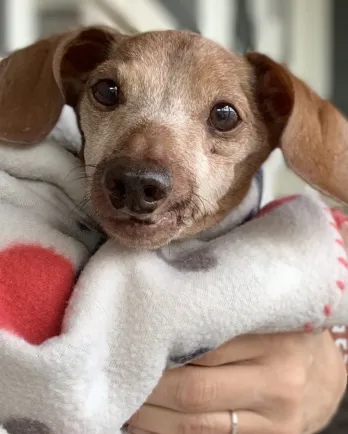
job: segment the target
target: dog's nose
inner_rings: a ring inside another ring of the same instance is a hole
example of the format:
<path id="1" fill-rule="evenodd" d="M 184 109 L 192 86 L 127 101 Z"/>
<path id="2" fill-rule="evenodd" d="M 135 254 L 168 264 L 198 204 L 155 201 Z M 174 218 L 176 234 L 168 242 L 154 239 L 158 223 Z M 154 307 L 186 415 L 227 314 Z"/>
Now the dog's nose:
<path id="1" fill-rule="evenodd" d="M 153 162 L 134 162 L 133 160 L 125 158 L 118 158 L 109 163 L 105 169 L 103 176 L 103 184 L 107 191 L 113 206 L 117 209 L 123 209 L 132 214 L 145 214 L 152 213 L 168 196 L 172 188 L 172 178 L 170 173 L 163 167 Z"/>

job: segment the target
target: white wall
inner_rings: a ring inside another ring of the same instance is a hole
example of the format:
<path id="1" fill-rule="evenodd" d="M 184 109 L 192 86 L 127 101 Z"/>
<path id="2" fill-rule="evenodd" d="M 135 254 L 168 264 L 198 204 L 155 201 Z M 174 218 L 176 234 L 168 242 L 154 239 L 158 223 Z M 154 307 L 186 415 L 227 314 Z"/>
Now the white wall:
<path id="1" fill-rule="evenodd" d="M 198 27 L 203 35 L 229 48 L 230 48 L 232 40 L 232 36 L 234 33 L 234 18 L 235 4 L 234 0 L 202 0 L 197 0 L 197 19 Z M 217 5 L 217 1 L 218 1 L 218 8 Z"/>
<path id="2" fill-rule="evenodd" d="M 37 39 L 38 35 L 37 8 L 37 0 L 5 0 L 5 20 L 6 24 L 5 29 L 5 51 L 11 51 L 23 47 L 31 43 Z"/>
<path id="3" fill-rule="evenodd" d="M 105 4 L 116 11 L 115 17 L 119 17 L 121 20 L 115 20 L 113 16 L 115 14 L 110 14 L 98 5 L 98 1 L 90 0 L 5 0 L 6 27 L 5 42 L 5 49 L 9 51 L 20 48 L 31 43 L 39 37 L 38 8 L 48 8 L 53 9 L 57 7 L 62 8 L 76 4 L 80 11 L 81 24 L 87 25 L 90 24 L 103 23 L 107 25 L 116 26 L 122 31 L 128 32 L 132 29 L 140 32 L 155 29 L 160 30 L 179 27 L 175 19 L 160 3 L 155 0 L 104 0 L 100 2 Z"/>
<path id="4" fill-rule="evenodd" d="M 126 29 L 122 29 L 122 22 L 127 23 L 127 27 L 132 28 L 136 31 L 141 32 L 152 30 L 162 30 L 170 28 L 177 28 L 178 24 L 173 16 L 159 3 L 154 0 L 104 0 L 105 3 L 116 11 L 121 20 L 117 23 L 109 16 L 102 12 L 102 8 L 98 6 L 98 2 L 91 0 L 85 0 L 81 5 L 81 13 L 83 24 L 93 24 L 102 22 L 105 24 L 117 24 L 121 31 Z"/>
<path id="5" fill-rule="evenodd" d="M 322 96 L 326 98 L 330 97 L 331 92 L 332 44 L 332 0 L 292 0 L 294 4 L 293 40 L 293 44 L 296 48 L 293 52 L 292 62 L 290 66 L 292 70 L 308 83 Z"/>
<path id="6" fill-rule="evenodd" d="M 111 19 L 109 15 L 100 8 L 92 1 L 86 0 L 84 4 L 81 4 L 80 10 L 80 14 L 81 24 L 84 25 L 103 24 L 109 26 L 117 26 L 118 30 L 122 32 L 128 33 L 128 28 L 123 27 L 121 23 L 115 23 L 115 20 Z"/>

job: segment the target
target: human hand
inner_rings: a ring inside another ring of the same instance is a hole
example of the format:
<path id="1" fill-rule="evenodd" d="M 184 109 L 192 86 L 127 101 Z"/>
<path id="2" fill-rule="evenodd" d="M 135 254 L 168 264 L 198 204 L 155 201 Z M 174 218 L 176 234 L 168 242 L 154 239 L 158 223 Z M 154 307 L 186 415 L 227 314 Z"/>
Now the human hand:
<path id="1" fill-rule="evenodd" d="M 331 419 L 339 404 L 346 386 L 346 369 L 341 355 L 329 333 L 325 332 L 316 334 L 298 333 L 252 336 L 237 338 L 204 357 L 194 365 L 167 371 L 147 402 L 129 421 L 128 431 L 133 434 L 142 434 L 147 431 L 159 434 L 180 434 L 201 433 L 232 434 L 231 410 L 236 411 L 238 416 L 238 434 L 312 434 L 323 428 Z"/>

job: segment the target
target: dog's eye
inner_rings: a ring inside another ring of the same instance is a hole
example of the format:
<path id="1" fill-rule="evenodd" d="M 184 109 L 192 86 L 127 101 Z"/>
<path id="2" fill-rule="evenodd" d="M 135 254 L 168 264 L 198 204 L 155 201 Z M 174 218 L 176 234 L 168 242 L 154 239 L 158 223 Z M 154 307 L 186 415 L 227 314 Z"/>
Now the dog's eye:
<path id="1" fill-rule="evenodd" d="M 92 92 L 95 99 L 101 104 L 107 107 L 111 107 L 116 105 L 118 101 L 118 89 L 116 83 L 112 80 L 108 79 L 104 79 L 97 82 L 92 88 Z"/>
<path id="2" fill-rule="evenodd" d="M 209 121 L 212 126 L 216 129 L 220 131 L 228 131 L 233 129 L 239 124 L 240 120 L 239 116 L 237 112 L 230 104 L 221 102 L 215 105 L 212 109 L 210 113 Z"/>

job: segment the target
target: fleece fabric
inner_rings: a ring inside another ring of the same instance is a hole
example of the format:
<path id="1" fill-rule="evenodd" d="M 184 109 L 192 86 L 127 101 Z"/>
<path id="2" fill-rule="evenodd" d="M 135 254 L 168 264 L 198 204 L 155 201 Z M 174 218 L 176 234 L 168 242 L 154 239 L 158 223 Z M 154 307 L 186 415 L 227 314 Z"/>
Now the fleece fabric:
<path id="1" fill-rule="evenodd" d="M 52 134 L 43 144 L 30 148 L 12 148 L 0 145 L 0 412 L 0 434 L 115 434 L 144 402 L 158 382 L 164 370 L 185 364 L 236 336 L 245 334 L 299 330 L 314 331 L 328 326 L 348 324 L 347 258 L 339 230 L 340 218 L 318 200 L 305 197 L 291 197 L 272 203 L 258 213 L 262 177 L 256 177 L 246 198 L 220 225 L 190 241 L 174 243 L 156 251 L 128 250 L 105 238 L 95 225 L 85 200 L 85 183 L 83 167 L 69 145 Z"/>

